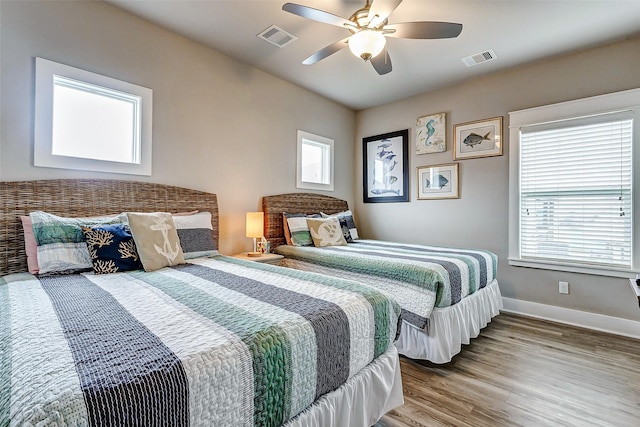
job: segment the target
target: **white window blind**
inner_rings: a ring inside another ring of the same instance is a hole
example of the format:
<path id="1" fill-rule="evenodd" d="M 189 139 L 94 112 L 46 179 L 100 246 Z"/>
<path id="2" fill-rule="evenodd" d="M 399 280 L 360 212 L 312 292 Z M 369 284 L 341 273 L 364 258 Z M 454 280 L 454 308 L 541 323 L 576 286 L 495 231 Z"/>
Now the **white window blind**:
<path id="1" fill-rule="evenodd" d="M 632 170 L 633 112 L 626 111 L 557 122 L 521 127 L 520 135 L 520 258 L 583 265 L 595 265 L 630 268 L 632 263 Z"/>

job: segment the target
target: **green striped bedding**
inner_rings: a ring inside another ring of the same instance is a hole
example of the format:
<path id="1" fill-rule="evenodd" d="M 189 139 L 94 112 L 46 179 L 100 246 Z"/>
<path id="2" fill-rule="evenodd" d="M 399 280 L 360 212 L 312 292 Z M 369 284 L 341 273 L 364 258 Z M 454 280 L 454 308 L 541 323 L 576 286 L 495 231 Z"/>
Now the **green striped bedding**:
<path id="1" fill-rule="evenodd" d="M 278 426 L 295 416 L 322 395 L 337 388 L 389 347 L 395 338 L 400 307 L 380 292 L 351 281 L 225 257 L 213 257 L 149 273 L 141 271 L 103 275 L 81 274 L 37 278 L 27 273 L 0 277 L 0 425 L 119 426 L 123 425 Z"/>
<path id="2" fill-rule="evenodd" d="M 424 328 L 434 307 L 445 307 L 453 305 L 495 280 L 497 271 L 497 257 L 494 253 L 484 250 L 450 248 L 360 239 L 345 246 L 315 247 L 298 247 L 283 245 L 276 248 L 275 252 L 285 256 L 281 265 L 300 270 L 311 271 L 362 282 L 383 292 L 397 301 L 402 308 L 402 319 L 420 328 Z"/>

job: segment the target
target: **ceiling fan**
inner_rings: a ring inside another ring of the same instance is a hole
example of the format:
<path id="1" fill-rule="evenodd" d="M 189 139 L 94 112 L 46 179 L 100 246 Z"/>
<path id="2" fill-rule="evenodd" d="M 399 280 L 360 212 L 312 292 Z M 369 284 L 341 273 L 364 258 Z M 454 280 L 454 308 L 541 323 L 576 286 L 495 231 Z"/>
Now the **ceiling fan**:
<path id="1" fill-rule="evenodd" d="M 456 23 L 429 21 L 409 22 L 393 24 L 388 24 L 388 17 L 400 4 L 402 0 L 381 1 L 367 0 L 365 6 L 357 10 L 347 19 L 338 16 L 321 10 L 293 3 L 287 3 L 283 5 L 282 10 L 312 20 L 345 28 L 353 34 L 326 47 L 313 54 L 302 62 L 306 65 L 311 65 L 335 53 L 348 45 L 353 54 L 358 57 L 370 62 L 379 75 L 383 75 L 392 71 L 391 59 L 386 49 L 386 37 L 417 39 L 428 39 L 455 38 L 462 32 L 462 24 Z"/>

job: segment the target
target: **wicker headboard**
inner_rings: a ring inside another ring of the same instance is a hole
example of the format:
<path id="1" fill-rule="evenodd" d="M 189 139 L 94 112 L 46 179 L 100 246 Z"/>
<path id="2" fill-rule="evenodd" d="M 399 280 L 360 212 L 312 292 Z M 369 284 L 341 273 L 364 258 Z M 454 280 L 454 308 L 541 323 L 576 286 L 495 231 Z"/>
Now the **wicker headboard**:
<path id="1" fill-rule="evenodd" d="M 95 180 L 51 180 L 0 182 L 0 275 L 27 271 L 26 256 L 24 248 L 24 239 L 20 215 L 27 215 L 32 211 L 45 211 L 56 215 L 78 217 L 105 214 L 115 214 L 128 211 L 149 212 L 182 212 L 195 210 L 212 212 L 213 239 L 218 248 L 218 209 L 217 198 L 215 194 L 166 185 L 133 181 L 105 180 Z"/>
<path id="2" fill-rule="evenodd" d="M 264 227 L 264 233 L 265 237 L 270 243 L 272 248 L 286 244 L 284 233 L 282 216 L 283 212 L 290 213 L 300 213 L 309 214 L 322 212 L 330 214 L 348 210 L 348 203 L 344 200 L 329 196 L 310 193 L 290 193 L 281 195 L 264 196 L 262 199 L 262 208 L 265 216 Z"/>

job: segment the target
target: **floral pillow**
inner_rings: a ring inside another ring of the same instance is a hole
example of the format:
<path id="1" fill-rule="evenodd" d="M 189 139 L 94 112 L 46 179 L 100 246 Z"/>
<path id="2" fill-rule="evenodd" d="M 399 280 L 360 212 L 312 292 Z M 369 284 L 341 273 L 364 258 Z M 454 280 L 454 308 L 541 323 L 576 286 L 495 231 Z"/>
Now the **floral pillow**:
<path id="1" fill-rule="evenodd" d="M 94 274 L 103 274 L 142 269 L 142 265 L 129 227 L 125 224 L 115 224 L 113 225 L 103 225 L 91 227 L 82 227 L 82 232 L 86 241 L 88 251 L 92 261 Z"/>

